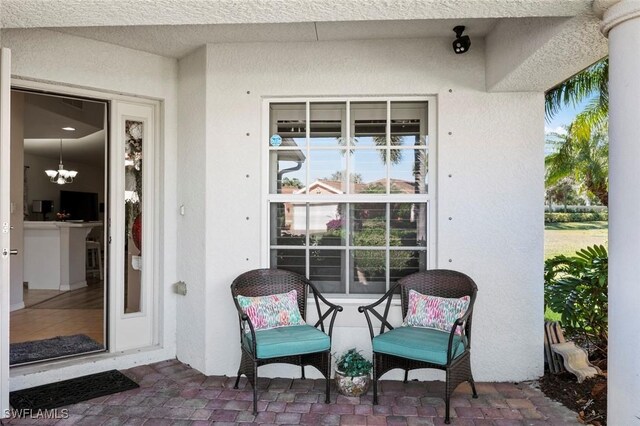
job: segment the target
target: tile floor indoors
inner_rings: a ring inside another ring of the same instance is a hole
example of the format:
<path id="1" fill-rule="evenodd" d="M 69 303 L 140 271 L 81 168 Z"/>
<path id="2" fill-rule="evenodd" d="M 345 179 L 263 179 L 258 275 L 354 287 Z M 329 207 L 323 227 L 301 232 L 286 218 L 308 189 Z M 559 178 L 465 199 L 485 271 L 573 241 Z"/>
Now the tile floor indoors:
<path id="1" fill-rule="evenodd" d="M 234 377 L 204 375 L 177 360 L 171 360 L 137 367 L 122 372 L 140 384 L 140 388 L 69 406 L 69 418 L 62 420 L 41 420 L 21 419 L 5 420 L 4 424 L 113 425 L 223 425 L 240 424 L 381 425 L 436 425 L 444 423 L 444 402 L 442 398 L 443 382 L 420 382 L 381 381 L 380 405 L 372 406 L 372 393 L 358 398 L 338 396 L 332 388 L 331 404 L 324 404 L 324 382 L 320 380 L 283 379 L 259 379 L 259 391 L 258 415 L 254 416 L 251 411 L 252 391 L 245 378 L 241 380 L 240 389 L 233 389 Z M 549 399 L 529 383 L 477 383 L 478 399 L 472 399 L 468 386 L 462 385 L 457 389 L 452 399 L 452 425 L 577 425 L 576 414 L 560 404 Z"/>

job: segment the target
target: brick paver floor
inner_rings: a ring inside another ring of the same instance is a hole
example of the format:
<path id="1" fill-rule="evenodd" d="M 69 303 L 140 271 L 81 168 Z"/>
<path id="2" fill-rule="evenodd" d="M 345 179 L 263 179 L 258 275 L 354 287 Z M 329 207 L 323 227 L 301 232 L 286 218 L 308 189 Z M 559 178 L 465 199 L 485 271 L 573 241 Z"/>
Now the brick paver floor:
<path id="1" fill-rule="evenodd" d="M 331 404 L 324 404 L 324 381 L 307 379 L 259 379 L 258 416 L 252 414 L 252 391 L 245 378 L 241 380 L 239 389 L 232 389 L 236 377 L 206 376 L 175 359 L 125 370 L 124 373 L 140 384 L 140 388 L 69 406 L 69 418 L 62 420 L 45 420 L 13 419 L 10 424 L 103 425 L 175 425 L 290 424 L 333 425 L 435 425 L 444 424 L 443 382 L 420 382 L 380 381 L 379 405 L 372 405 L 372 393 L 356 398 L 340 396 L 332 389 Z M 577 425 L 575 413 L 546 397 L 529 383 L 476 383 L 479 399 L 472 399 L 468 385 L 461 385 L 453 395 L 451 403 L 452 425 Z"/>

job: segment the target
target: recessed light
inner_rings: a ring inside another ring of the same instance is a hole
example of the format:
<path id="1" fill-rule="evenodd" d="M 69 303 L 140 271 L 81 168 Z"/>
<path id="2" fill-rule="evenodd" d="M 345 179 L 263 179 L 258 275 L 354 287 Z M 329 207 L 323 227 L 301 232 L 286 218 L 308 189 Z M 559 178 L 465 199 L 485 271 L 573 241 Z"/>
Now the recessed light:
<path id="1" fill-rule="evenodd" d="M 66 127 L 63 127 L 62 130 L 69 131 L 73 131 L 77 130 L 73 127 L 69 127 L 70 126 Z"/>

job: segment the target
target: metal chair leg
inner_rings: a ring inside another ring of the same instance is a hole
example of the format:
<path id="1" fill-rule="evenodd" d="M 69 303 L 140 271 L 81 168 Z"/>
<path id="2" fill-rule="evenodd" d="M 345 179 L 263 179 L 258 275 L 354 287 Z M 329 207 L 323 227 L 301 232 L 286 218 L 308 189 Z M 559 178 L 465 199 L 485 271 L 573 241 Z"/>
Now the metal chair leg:
<path id="1" fill-rule="evenodd" d="M 233 388 L 236 389 L 238 389 L 239 385 L 239 382 L 241 375 L 240 369 L 237 374 L 237 377 Z"/>
<path id="2" fill-rule="evenodd" d="M 373 353 L 373 363 L 372 361 L 373 367 L 373 405 L 378 405 L 378 380 L 376 366 L 376 355 L 377 354 Z"/>
<path id="3" fill-rule="evenodd" d="M 445 400 L 445 418 L 444 423 L 446 424 L 450 424 L 450 400 L 448 395 Z"/>
<path id="4" fill-rule="evenodd" d="M 475 383 L 473 378 L 472 377 L 469 381 L 470 384 L 472 389 L 472 397 L 475 399 L 479 398 L 476 390 Z"/>
<path id="5" fill-rule="evenodd" d="M 450 387 L 451 384 L 450 379 L 450 372 L 447 368 L 446 373 L 445 396 L 445 424 L 450 424 L 450 396 L 451 392 Z"/>
<path id="6" fill-rule="evenodd" d="M 404 383 L 407 383 L 408 381 L 408 370 L 405 370 L 404 377 Z"/>
<path id="7" fill-rule="evenodd" d="M 257 386 L 254 386 L 253 391 L 253 415 L 257 415 Z"/>
<path id="8" fill-rule="evenodd" d="M 326 371 L 325 375 L 326 387 L 326 392 L 325 403 L 328 404 L 330 403 L 330 393 L 331 371 L 331 356 L 330 352 L 325 353 L 326 359 Z"/>
<path id="9" fill-rule="evenodd" d="M 257 402 L 258 398 L 257 385 L 258 376 L 257 372 L 258 366 L 257 368 L 257 364 L 254 360 L 253 365 L 252 378 L 251 378 L 253 390 L 253 414 L 257 416 Z"/>
<path id="10" fill-rule="evenodd" d="M 301 367 L 301 379 L 306 379 L 305 374 L 305 368 L 303 364 Z"/>

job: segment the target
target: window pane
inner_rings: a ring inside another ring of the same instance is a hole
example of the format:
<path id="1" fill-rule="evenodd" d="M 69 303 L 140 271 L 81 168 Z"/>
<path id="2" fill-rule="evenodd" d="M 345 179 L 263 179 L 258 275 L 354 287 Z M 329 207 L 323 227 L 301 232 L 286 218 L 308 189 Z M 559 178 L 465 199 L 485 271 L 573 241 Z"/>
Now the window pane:
<path id="1" fill-rule="evenodd" d="M 390 250 L 390 286 L 394 285 L 397 280 L 413 273 L 426 270 L 427 260 L 426 258 L 427 252 L 423 250 L 422 251 L 400 250 Z"/>
<path id="2" fill-rule="evenodd" d="M 350 193 L 367 193 L 384 194 L 387 192 L 386 175 L 386 159 L 387 149 L 381 150 L 353 150 L 350 154 L 350 166 L 351 170 L 350 189 Z"/>
<path id="3" fill-rule="evenodd" d="M 271 258 L 270 265 L 274 268 L 283 269 L 298 273 L 306 276 L 306 265 L 305 250 L 295 249 L 271 249 Z"/>
<path id="4" fill-rule="evenodd" d="M 269 146 L 274 147 L 296 146 L 306 149 L 306 103 L 274 103 L 270 105 L 270 128 L 269 139 L 267 142 Z M 272 138 L 277 135 L 280 138 Z"/>
<path id="5" fill-rule="evenodd" d="M 344 128 L 343 124 L 346 116 L 346 103 L 310 103 L 310 121 L 311 125 L 310 132 L 310 140 L 309 142 L 311 147 L 336 147 L 344 145 Z"/>
<path id="6" fill-rule="evenodd" d="M 124 129 L 125 137 L 125 191 L 124 195 L 125 201 L 125 243 L 124 298 L 124 313 L 133 313 L 141 311 L 141 291 L 142 273 L 141 269 L 142 259 L 143 181 L 143 170 L 142 163 L 143 157 L 144 123 L 140 121 L 126 120 Z"/>
<path id="7" fill-rule="evenodd" d="M 425 145 L 427 132 L 427 102 L 391 102 L 391 146 L 420 146 Z"/>
<path id="8" fill-rule="evenodd" d="M 272 203 L 270 206 L 270 219 L 271 223 L 270 234 L 271 245 L 306 245 L 306 203 L 299 203 L 287 202 L 285 203 Z"/>
<path id="9" fill-rule="evenodd" d="M 417 200 L 414 195 L 428 193 L 428 102 L 340 102 L 319 100 L 309 103 L 273 103 L 270 110 L 269 175 L 270 194 L 281 194 L 277 201 L 270 204 L 270 224 L 271 266 L 304 272 L 324 293 L 381 294 L 400 277 L 425 269 L 427 265 L 427 202 L 387 202 L 390 194 L 394 200 Z M 315 194 L 311 200 L 301 195 Z M 344 202 L 349 196 L 353 202 Z"/>
<path id="10" fill-rule="evenodd" d="M 312 150 L 310 154 L 310 173 L 309 194 L 326 194 L 331 195 L 342 194 L 346 192 L 346 181 L 345 177 L 346 161 L 345 154 L 347 150 Z"/>
<path id="11" fill-rule="evenodd" d="M 304 190 L 306 179 L 306 167 L 305 169 L 306 156 L 302 150 L 273 150 L 269 152 L 270 164 L 270 193 L 295 194 Z"/>
<path id="12" fill-rule="evenodd" d="M 354 250 L 351 252 L 350 293 L 384 293 L 386 290 L 386 249 L 380 250 Z"/>
<path id="13" fill-rule="evenodd" d="M 309 206 L 309 232 L 311 236 L 311 245 L 318 246 L 340 246 L 344 245 L 345 227 L 344 212 L 347 205 L 336 203 L 311 203 Z"/>
<path id="14" fill-rule="evenodd" d="M 309 279 L 318 287 L 321 292 L 334 293 L 345 293 L 344 267 L 345 263 L 345 250 L 337 249 L 330 249 L 322 250 L 312 249 L 310 252 L 310 275 Z"/>
<path id="15" fill-rule="evenodd" d="M 351 245 L 356 246 L 384 246 L 387 244 L 386 233 L 386 204 L 382 203 L 360 203 L 358 204 L 351 204 Z"/>
<path id="16" fill-rule="evenodd" d="M 422 194 L 426 193 L 427 164 L 428 164 L 426 151 L 422 149 L 410 149 L 406 150 L 396 149 L 390 149 L 391 164 L 390 173 L 390 193 L 395 194 Z"/>
<path id="17" fill-rule="evenodd" d="M 392 203 L 390 207 L 390 246 L 417 247 L 426 246 L 426 213 L 427 203 Z"/>
<path id="18" fill-rule="evenodd" d="M 351 102 L 351 127 L 352 145 L 355 147 L 386 147 L 386 134 L 387 106 L 386 102 Z"/>

